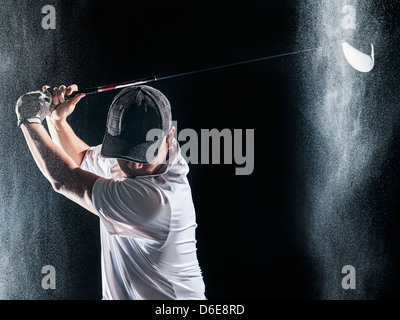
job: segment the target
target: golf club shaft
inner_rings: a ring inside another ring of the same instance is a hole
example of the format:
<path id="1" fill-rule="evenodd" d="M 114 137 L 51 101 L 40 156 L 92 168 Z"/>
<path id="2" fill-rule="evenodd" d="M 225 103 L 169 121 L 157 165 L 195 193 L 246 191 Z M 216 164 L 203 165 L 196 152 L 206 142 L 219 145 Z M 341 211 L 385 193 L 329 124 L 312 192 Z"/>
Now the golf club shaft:
<path id="1" fill-rule="evenodd" d="M 271 56 L 254 59 L 228 64 L 212 67 L 210 67 L 193 71 L 185 72 L 167 76 L 159 77 L 145 78 L 114 84 L 91 88 L 82 90 L 77 93 L 84 93 L 87 95 L 120 89 L 137 85 L 147 84 L 153 82 L 192 75 L 226 68 L 247 64 L 277 58 L 296 54 L 305 52 L 314 51 L 324 47 L 317 47 L 303 50 L 290 52 Z"/>
<path id="2" fill-rule="evenodd" d="M 81 90 L 75 94 L 84 93 L 87 95 L 89 95 L 103 92 L 115 90 L 124 88 L 136 85 L 146 84 L 150 82 L 154 82 L 158 80 L 155 76 L 154 78 L 149 78 L 133 80 L 131 81 L 108 85 L 97 87 Z"/>

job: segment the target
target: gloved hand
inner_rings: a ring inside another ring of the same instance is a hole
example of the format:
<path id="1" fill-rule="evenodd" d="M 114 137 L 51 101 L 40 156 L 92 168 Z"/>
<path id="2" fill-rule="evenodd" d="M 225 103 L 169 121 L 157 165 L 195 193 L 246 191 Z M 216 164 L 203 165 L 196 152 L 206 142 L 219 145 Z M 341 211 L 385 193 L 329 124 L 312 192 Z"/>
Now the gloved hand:
<path id="1" fill-rule="evenodd" d="M 22 123 L 36 123 L 41 124 L 44 119 L 53 111 L 55 107 L 52 103 L 52 95 L 48 89 L 46 92 L 36 91 L 27 93 L 20 97 L 17 102 L 16 106 L 16 110 L 18 121 L 18 126 L 21 126 Z"/>

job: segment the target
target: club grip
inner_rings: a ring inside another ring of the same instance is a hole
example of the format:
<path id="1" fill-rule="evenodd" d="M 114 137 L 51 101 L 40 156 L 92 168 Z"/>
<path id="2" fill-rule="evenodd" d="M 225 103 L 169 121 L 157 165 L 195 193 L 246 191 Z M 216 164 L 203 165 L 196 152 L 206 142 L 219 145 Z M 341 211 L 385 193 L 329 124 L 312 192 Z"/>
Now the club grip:
<path id="1" fill-rule="evenodd" d="M 88 88 L 90 89 L 79 90 L 78 92 L 74 92 L 68 97 L 71 98 L 79 94 L 85 93 L 83 94 L 89 95 L 93 94 L 98 93 L 98 88 Z"/>

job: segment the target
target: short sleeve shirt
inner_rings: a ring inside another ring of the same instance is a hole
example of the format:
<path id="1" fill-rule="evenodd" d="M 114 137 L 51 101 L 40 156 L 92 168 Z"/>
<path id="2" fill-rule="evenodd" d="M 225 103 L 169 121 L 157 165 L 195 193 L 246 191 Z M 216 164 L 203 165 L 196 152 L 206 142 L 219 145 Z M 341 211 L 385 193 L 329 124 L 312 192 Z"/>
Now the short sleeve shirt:
<path id="1" fill-rule="evenodd" d="M 103 299 L 108 300 L 148 299 L 152 300 L 173 299 L 202 299 L 205 288 L 197 257 L 195 232 L 197 224 L 190 186 L 187 179 L 188 166 L 180 153 L 178 142 L 174 141 L 174 148 L 168 161 L 155 175 L 132 178 L 126 178 L 120 168 L 116 159 L 102 158 L 101 153 L 101 145 L 88 150 L 81 165 L 82 169 L 101 176 L 94 185 L 92 192 L 93 204 L 100 218 Z"/>

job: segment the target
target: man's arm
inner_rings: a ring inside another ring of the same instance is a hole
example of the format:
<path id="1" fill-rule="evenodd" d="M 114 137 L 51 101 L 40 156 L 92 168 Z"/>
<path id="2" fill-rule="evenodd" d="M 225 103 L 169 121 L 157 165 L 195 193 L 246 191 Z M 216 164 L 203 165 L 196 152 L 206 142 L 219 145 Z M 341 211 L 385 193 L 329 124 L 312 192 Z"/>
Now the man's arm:
<path id="1" fill-rule="evenodd" d="M 53 142 L 46 130 L 41 124 L 34 124 L 22 123 L 21 128 L 29 148 L 36 163 L 40 170 L 52 185 L 54 190 L 80 205 L 91 212 L 97 215 L 92 200 L 92 193 L 93 185 L 99 177 L 93 174 L 80 169 L 73 159 L 69 155 Z"/>
<path id="2" fill-rule="evenodd" d="M 73 159 L 77 166 L 80 166 L 89 147 L 86 143 L 81 140 L 75 133 L 67 121 L 67 117 L 74 111 L 76 105 L 84 96 L 83 94 L 77 95 L 66 102 L 65 98 L 74 92 L 79 90 L 76 84 L 68 87 L 62 86 L 53 89 L 53 104 L 57 108 L 46 118 L 50 134 L 54 142 Z M 44 86 L 42 91 L 44 92 L 50 88 L 48 86 Z"/>
<path id="3" fill-rule="evenodd" d="M 77 166 L 80 166 L 84 158 L 87 151 L 90 147 L 77 136 L 71 127 L 66 120 L 54 120 L 50 115 L 47 119 L 47 123 L 51 137 L 55 143 L 69 155 L 74 161 Z"/>

